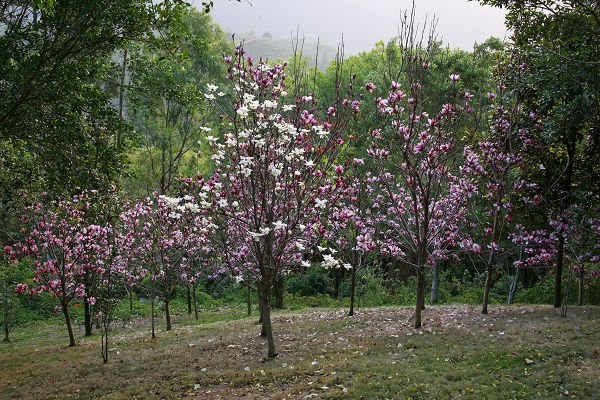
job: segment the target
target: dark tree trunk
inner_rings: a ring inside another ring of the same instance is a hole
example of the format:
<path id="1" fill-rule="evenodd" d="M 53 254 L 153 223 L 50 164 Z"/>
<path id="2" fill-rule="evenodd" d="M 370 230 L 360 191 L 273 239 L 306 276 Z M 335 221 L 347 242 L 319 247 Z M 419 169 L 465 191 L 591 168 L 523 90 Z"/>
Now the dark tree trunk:
<path id="1" fill-rule="evenodd" d="M 250 285 L 247 285 L 247 312 L 248 316 L 251 316 L 252 312 L 251 293 L 251 289 Z"/>
<path id="2" fill-rule="evenodd" d="M 107 363 L 108 362 L 108 358 L 109 330 L 108 322 L 107 321 L 103 321 L 102 325 L 103 325 L 101 341 L 101 352 L 102 350 L 103 363 Z"/>
<path id="3" fill-rule="evenodd" d="M 268 282 L 263 282 L 263 291 L 262 295 L 263 301 L 263 317 L 262 330 L 264 330 L 267 338 L 268 348 L 268 357 L 273 358 L 277 356 L 273 335 L 270 315 L 271 307 L 270 301 L 271 297 L 272 285 Z"/>
<path id="4" fill-rule="evenodd" d="M 354 313 L 355 291 L 356 283 L 356 268 L 352 268 L 351 285 L 350 307 L 348 315 L 353 317 Z"/>
<path id="5" fill-rule="evenodd" d="M 133 309 L 133 288 L 130 287 L 129 290 L 129 308 L 131 312 Z"/>
<path id="6" fill-rule="evenodd" d="M 187 298 L 188 314 L 192 315 L 192 302 L 190 286 L 191 285 L 187 284 Z"/>
<path id="7" fill-rule="evenodd" d="M 417 268 L 417 292 L 416 299 L 415 316 L 415 320 L 414 329 L 422 327 L 422 311 L 424 307 L 423 300 L 424 302 L 425 282 L 425 276 L 424 272 L 423 267 Z"/>
<path id="8" fill-rule="evenodd" d="M 274 293 L 275 301 L 274 308 L 281 309 L 283 309 L 284 304 L 284 280 L 282 276 L 278 274 L 278 275 L 273 286 L 274 288 Z"/>
<path id="9" fill-rule="evenodd" d="M 119 117 L 122 121 L 124 118 L 124 95 L 126 79 L 127 61 L 127 49 L 124 48 L 123 55 L 120 84 L 119 91 Z M 117 151 L 121 149 L 122 140 L 120 132 L 118 130 L 116 143 L 117 147 Z"/>
<path id="10" fill-rule="evenodd" d="M 430 303 L 433 304 L 437 304 L 439 300 L 439 294 L 440 274 L 439 267 L 437 264 L 432 267 L 432 281 L 431 292 Z"/>
<path id="11" fill-rule="evenodd" d="M 585 270 L 583 266 L 580 266 L 579 272 L 578 289 L 578 306 L 582 306 L 583 305 L 584 287 L 584 280 Z"/>
<path id="12" fill-rule="evenodd" d="M 570 203 L 571 181 L 572 183 L 574 161 L 576 146 L 576 141 L 574 132 L 570 131 L 569 133 L 567 147 L 568 162 L 565 172 L 565 180 L 563 184 L 564 199 L 562 205 L 562 211 L 567 210 Z M 564 258 L 564 249 L 565 239 L 563 233 L 559 231 L 559 241 L 557 250 L 556 263 L 554 297 L 554 307 L 557 308 L 561 307 L 562 300 L 561 295 L 562 277 Z"/>
<path id="13" fill-rule="evenodd" d="M 263 311 L 262 292 L 262 286 L 260 282 L 261 281 L 257 281 L 258 304 L 259 310 L 259 318 L 258 323 L 261 324 L 262 324 L 263 320 Z"/>
<path id="14" fill-rule="evenodd" d="M 155 299 L 154 294 L 152 294 L 151 305 L 151 319 L 152 339 L 154 342 L 156 338 L 155 331 Z"/>
<path id="15" fill-rule="evenodd" d="M 84 329 L 85 331 L 84 336 L 91 336 L 92 334 L 92 328 L 91 313 L 89 301 L 87 297 L 83 297 L 84 309 Z"/>
<path id="16" fill-rule="evenodd" d="M 266 304 L 265 306 L 266 300 L 264 297 L 264 292 L 261 292 L 259 296 L 259 303 L 260 313 L 259 322 L 261 325 L 261 337 L 267 337 L 267 330 L 265 322 L 266 321 L 265 312 Z M 269 316 L 270 318 L 270 314 L 269 312 Z"/>
<path id="17" fill-rule="evenodd" d="M 513 303 L 514 301 L 515 296 L 518 282 L 520 273 L 520 268 L 518 267 L 517 266 L 514 277 L 509 289 L 508 302 L 509 305 Z"/>
<path id="18" fill-rule="evenodd" d="M 419 302 L 420 304 L 421 310 L 425 310 L 425 273 L 423 270 L 423 282 L 422 286 L 423 286 L 422 290 L 420 290 Z"/>
<path id="19" fill-rule="evenodd" d="M 560 308 L 562 299 L 561 296 L 562 274 L 563 267 L 564 251 L 564 247 L 565 239 L 561 232 L 559 239 L 556 260 L 555 278 L 554 293 L 554 308 Z"/>
<path id="20" fill-rule="evenodd" d="M 192 285 L 192 291 L 193 297 L 194 309 L 195 319 L 197 320 L 199 319 L 198 312 L 197 302 L 196 289 L 196 283 L 195 281 Z"/>
<path id="21" fill-rule="evenodd" d="M 172 329 L 171 322 L 170 309 L 169 304 L 169 300 L 167 299 L 165 299 L 165 306 L 166 324 L 166 330 L 169 331 Z"/>
<path id="22" fill-rule="evenodd" d="M 64 315 L 69 337 L 69 346 L 72 347 L 76 346 L 75 336 L 74 335 L 70 313 L 68 306 L 68 304 L 64 304 L 64 303 L 60 306 L 62 306 L 62 310 Z"/>
<path id="23" fill-rule="evenodd" d="M 483 300 L 481 313 L 484 314 L 488 314 L 488 309 L 489 295 L 492 283 L 492 268 L 491 264 L 488 264 L 487 268 L 485 285 L 484 290 Z"/>

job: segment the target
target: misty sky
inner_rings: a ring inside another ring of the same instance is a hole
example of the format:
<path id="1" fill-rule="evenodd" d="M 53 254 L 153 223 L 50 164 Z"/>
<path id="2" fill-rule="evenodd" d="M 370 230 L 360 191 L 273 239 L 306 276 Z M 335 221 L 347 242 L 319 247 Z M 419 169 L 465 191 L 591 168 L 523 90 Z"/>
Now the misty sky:
<path id="1" fill-rule="evenodd" d="M 316 41 L 317 37 L 325 43 L 336 47 L 343 33 L 346 54 L 354 54 L 360 51 L 371 49 L 376 41 L 389 39 L 397 34 L 401 12 L 411 7 L 413 0 L 244 0 L 240 3 L 232 0 L 214 0 L 214 8 L 211 12 L 213 18 L 224 30 L 241 33 L 254 31 L 259 37 L 267 30 L 275 38 L 289 39 L 299 25 L 300 36 L 305 36 L 308 41 Z M 468 50 L 472 50 L 474 42 L 481 42 L 493 35 L 502 39 L 507 38 L 508 34 L 504 26 L 504 11 L 466 0 L 416 0 L 417 20 L 422 23 L 427 15 L 429 19 L 434 15 L 438 18 L 437 35 L 452 48 L 457 47 Z M 199 6 L 202 0 L 196 0 L 192 2 Z"/>

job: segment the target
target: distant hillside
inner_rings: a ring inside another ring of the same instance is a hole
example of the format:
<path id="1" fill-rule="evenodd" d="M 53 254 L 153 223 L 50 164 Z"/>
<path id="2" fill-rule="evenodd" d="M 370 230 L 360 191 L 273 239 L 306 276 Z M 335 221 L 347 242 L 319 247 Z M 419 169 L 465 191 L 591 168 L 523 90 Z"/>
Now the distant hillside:
<path id="1" fill-rule="evenodd" d="M 278 39 L 271 39 L 267 33 L 258 39 L 252 32 L 251 34 L 243 35 L 236 34 L 236 40 L 245 40 L 244 47 L 249 55 L 256 59 L 261 58 L 271 60 L 289 60 L 293 54 L 292 40 Z M 330 62 L 335 59 L 336 49 L 329 45 L 320 43 L 318 47 L 318 56 L 317 65 L 320 70 L 324 70 Z M 309 65 L 313 66 L 315 62 L 315 58 L 317 47 L 317 43 L 304 43 L 303 50 L 304 55 L 309 59 Z M 231 33 L 226 33 L 227 37 L 231 38 Z"/>

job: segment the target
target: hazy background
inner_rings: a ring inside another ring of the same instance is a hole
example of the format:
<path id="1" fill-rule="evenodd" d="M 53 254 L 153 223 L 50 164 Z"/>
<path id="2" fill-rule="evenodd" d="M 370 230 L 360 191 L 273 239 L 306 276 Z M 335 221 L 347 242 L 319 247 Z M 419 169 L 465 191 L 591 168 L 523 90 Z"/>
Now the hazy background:
<path id="1" fill-rule="evenodd" d="M 266 32 L 270 33 L 274 39 L 289 39 L 299 26 L 300 36 L 314 43 L 319 37 L 321 42 L 336 47 L 343 34 L 346 55 L 356 54 L 361 51 L 371 49 L 376 41 L 381 40 L 387 41 L 397 34 L 401 13 L 410 8 L 413 0 L 244 0 L 240 3 L 232 0 L 214 0 L 214 8 L 211 12 L 213 19 L 227 32 L 244 33 L 253 32 L 259 37 Z M 507 38 L 508 34 L 504 25 L 504 11 L 465 0 L 417 0 L 416 5 L 417 20 L 422 23 L 426 18 L 431 19 L 434 15 L 438 20 L 437 33 L 440 38 L 451 47 L 472 50 L 474 42 L 481 43 L 491 36 L 496 36 L 502 39 Z M 200 8 L 202 0 L 195 0 L 191 2 Z"/>

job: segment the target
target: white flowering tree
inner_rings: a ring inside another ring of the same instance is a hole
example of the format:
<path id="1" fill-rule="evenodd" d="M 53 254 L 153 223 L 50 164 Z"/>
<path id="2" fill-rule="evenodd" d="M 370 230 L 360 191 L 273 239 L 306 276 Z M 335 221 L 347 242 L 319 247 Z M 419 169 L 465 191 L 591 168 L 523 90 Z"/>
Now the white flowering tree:
<path id="1" fill-rule="evenodd" d="M 220 131 L 206 137 L 214 150 L 212 157 L 216 165 L 216 171 L 207 181 L 200 177 L 190 187 L 198 198 L 197 203 L 211 215 L 211 243 L 223 264 L 233 276 L 259 282 L 263 314 L 262 323 L 268 342 L 268 357 L 277 355 L 273 338 L 270 313 L 273 282 L 279 274 L 300 264 L 310 265 L 303 257 L 314 241 L 316 223 L 328 203 L 328 175 L 337 154 L 344 143 L 341 134 L 349 117 L 358 111 L 359 102 L 339 97 L 339 104 L 321 109 L 311 94 L 290 99 L 286 90 L 285 63 L 271 66 L 261 60 L 256 63 L 249 57 L 244 59 L 243 48 L 237 47 L 234 59 L 224 58 L 229 65 L 228 77 L 233 87 L 233 103 L 221 109 L 223 122 Z M 208 85 L 206 96 L 208 100 L 218 100 L 219 88 Z M 318 116 L 318 109 L 323 110 L 322 117 Z"/>

